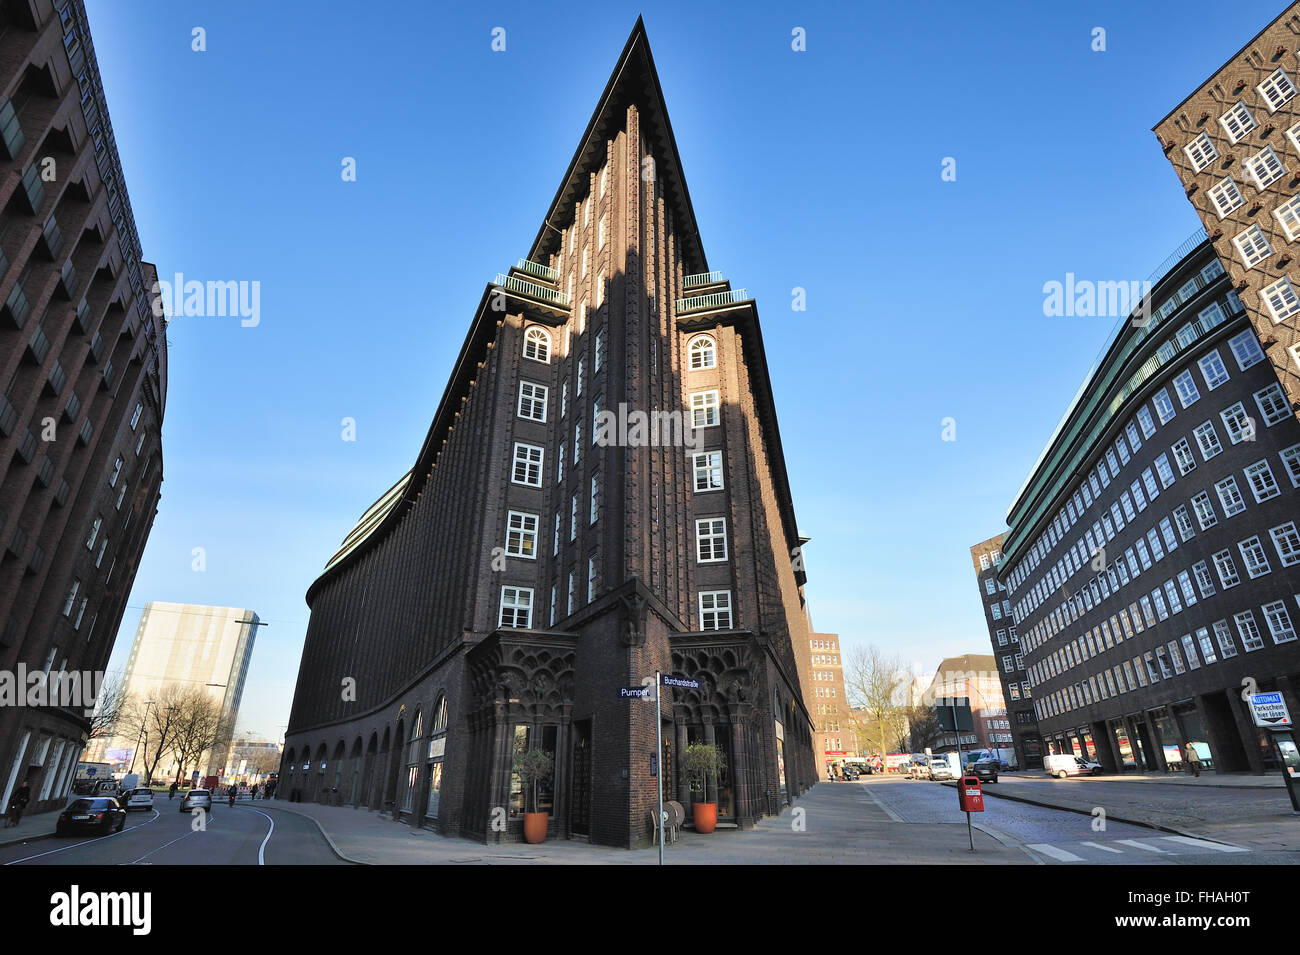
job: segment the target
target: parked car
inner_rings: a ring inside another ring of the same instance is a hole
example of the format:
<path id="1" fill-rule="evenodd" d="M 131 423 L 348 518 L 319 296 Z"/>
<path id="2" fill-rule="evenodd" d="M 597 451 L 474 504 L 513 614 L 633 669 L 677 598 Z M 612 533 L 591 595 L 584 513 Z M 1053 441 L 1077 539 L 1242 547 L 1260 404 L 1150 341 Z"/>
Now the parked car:
<path id="1" fill-rule="evenodd" d="M 919 760 L 912 760 L 904 764 L 901 771 L 905 772 L 908 779 L 921 779 L 928 778 L 929 774 L 929 766 L 926 760 L 923 758 Z"/>
<path id="2" fill-rule="evenodd" d="M 928 775 L 931 780 L 938 780 L 953 779 L 957 778 L 951 764 L 948 759 L 942 756 L 935 756 L 930 759 Z"/>
<path id="3" fill-rule="evenodd" d="M 211 814 L 212 808 L 212 799 L 210 790 L 201 789 L 191 789 L 182 796 L 179 809 L 180 813 L 200 808 Z"/>
<path id="4" fill-rule="evenodd" d="M 119 799 L 119 803 L 128 812 L 133 809 L 152 809 L 154 804 L 154 790 L 143 788 L 137 788 L 126 792 Z"/>
<path id="5" fill-rule="evenodd" d="M 855 781 L 860 775 L 860 771 L 854 766 L 847 765 L 841 768 L 841 777 L 843 781 Z"/>
<path id="6" fill-rule="evenodd" d="M 981 759 L 968 764 L 967 769 L 968 775 L 979 777 L 981 782 L 998 783 L 999 761 L 991 759 Z"/>
<path id="7" fill-rule="evenodd" d="M 1061 779 L 1071 776 L 1101 774 L 1103 770 L 1100 764 L 1072 754 L 1052 754 L 1044 757 L 1044 768 L 1048 775 Z"/>
<path id="8" fill-rule="evenodd" d="M 63 835 L 73 831 L 82 831 L 89 830 L 105 834 L 120 831 L 124 826 L 127 814 L 114 797 L 77 797 L 60 814 L 56 823 L 56 834 Z"/>

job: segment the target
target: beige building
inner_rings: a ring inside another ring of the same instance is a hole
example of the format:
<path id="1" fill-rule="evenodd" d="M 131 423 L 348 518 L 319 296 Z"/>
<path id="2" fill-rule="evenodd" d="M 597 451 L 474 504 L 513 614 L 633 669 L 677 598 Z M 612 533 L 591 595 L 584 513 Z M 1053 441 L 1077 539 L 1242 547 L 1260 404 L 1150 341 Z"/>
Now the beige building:
<path id="1" fill-rule="evenodd" d="M 139 624 L 125 674 L 124 687 L 128 699 L 151 700 L 168 687 L 202 688 L 220 708 L 222 724 L 234 730 L 259 620 L 255 612 L 247 609 L 171 603 L 154 601 L 147 604 Z M 138 740 L 116 737 L 107 741 L 97 757 L 111 762 L 124 756 L 128 764 Z M 199 760 L 200 775 L 215 774 L 227 769 L 225 759 L 230 739 Z M 170 765 L 166 757 L 157 769 L 161 775 Z"/>
<path id="2" fill-rule="evenodd" d="M 959 657 L 945 658 L 941 663 L 926 694 L 926 702 L 932 704 L 937 700 L 953 697 L 969 699 L 973 722 L 973 730 L 960 733 L 960 747 L 965 753 L 975 749 L 1012 748 L 1012 736 L 999 674 L 994 656 L 982 654 L 967 654 Z M 957 733 L 942 731 L 929 740 L 930 747 L 936 751 L 956 750 L 958 744 Z"/>

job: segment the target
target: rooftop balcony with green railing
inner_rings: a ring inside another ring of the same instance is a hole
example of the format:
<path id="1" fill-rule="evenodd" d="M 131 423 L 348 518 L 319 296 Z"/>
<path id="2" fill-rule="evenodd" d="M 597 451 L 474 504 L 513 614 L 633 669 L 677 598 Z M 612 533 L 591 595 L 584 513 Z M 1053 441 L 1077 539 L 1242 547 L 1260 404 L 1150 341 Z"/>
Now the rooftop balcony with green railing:
<path id="1" fill-rule="evenodd" d="M 559 274 L 557 270 L 548 266 L 526 259 L 520 258 L 512 271 L 516 271 L 536 277 L 550 283 L 557 283 L 559 279 Z"/>
<path id="2" fill-rule="evenodd" d="M 570 307 L 569 296 L 560 290 L 525 279 L 513 274 L 498 273 L 495 277 L 494 284 L 516 295 L 526 297 L 551 307 L 566 310 Z"/>
<path id="3" fill-rule="evenodd" d="M 729 289 L 677 299 L 675 305 L 675 310 L 678 315 L 694 312 L 712 310 L 748 301 L 750 297 L 746 289 Z"/>
<path id="4" fill-rule="evenodd" d="M 713 272 L 698 273 L 684 276 L 682 283 L 683 290 L 693 289 L 723 282 L 724 280 L 722 271 L 711 271 Z"/>

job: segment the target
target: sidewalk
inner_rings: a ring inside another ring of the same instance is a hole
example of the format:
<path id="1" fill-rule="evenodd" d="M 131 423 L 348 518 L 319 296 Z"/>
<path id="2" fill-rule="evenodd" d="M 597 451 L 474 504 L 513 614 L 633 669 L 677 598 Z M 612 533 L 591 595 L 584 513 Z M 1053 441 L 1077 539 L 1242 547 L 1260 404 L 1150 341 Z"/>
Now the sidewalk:
<path id="1" fill-rule="evenodd" d="M 62 810 L 57 809 L 33 815 L 24 815 L 17 827 L 0 827 L 0 848 L 46 838 L 54 835 L 58 818 Z"/>
<path id="2" fill-rule="evenodd" d="M 1294 814 L 1280 774 L 1264 777 L 1242 774 L 1213 775 L 1207 773 L 1198 778 L 1179 775 L 1142 775 L 1074 777 L 1061 781 L 1033 772 L 1001 775 L 998 784 L 982 786 L 985 795 L 1094 816 L 1100 808 L 1111 821 L 1131 823 L 1186 836 L 1225 842 L 1256 849 L 1300 851 L 1300 815 Z"/>
<path id="3" fill-rule="evenodd" d="M 677 843 L 665 846 L 665 865 L 765 864 L 1035 864 L 1025 853 L 978 829 L 974 834 L 975 852 L 970 851 L 965 824 L 914 825 L 895 821 L 861 787 L 819 784 L 797 800 L 795 806 L 747 831 L 720 829 L 709 836 L 683 831 Z M 269 812 L 292 812 L 314 819 L 339 857 L 362 864 L 495 864 L 500 865 L 557 864 L 652 865 L 658 862 L 657 846 L 633 851 L 566 840 L 551 840 L 536 846 L 519 843 L 486 845 L 466 839 L 445 837 L 390 820 L 391 816 L 358 809 L 273 800 L 256 807 Z"/>

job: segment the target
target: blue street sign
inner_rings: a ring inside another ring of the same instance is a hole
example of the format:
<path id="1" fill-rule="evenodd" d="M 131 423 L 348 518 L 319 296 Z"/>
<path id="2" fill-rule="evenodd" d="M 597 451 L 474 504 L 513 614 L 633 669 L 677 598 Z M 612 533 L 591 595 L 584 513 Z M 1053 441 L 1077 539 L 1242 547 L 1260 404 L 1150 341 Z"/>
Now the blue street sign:
<path id="1" fill-rule="evenodd" d="M 619 689 L 619 699 L 645 699 L 649 691 L 650 687 L 640 686 L 633 687 L 623 687 Z"/>
<path id="2" fill-rule="evenodd" d="M 668 674 L 661 674 L 661 685 L 686 689 L 699 689 L 700 685 L 699 681 L 694 679 Z"/>
<path id="3" fill-rule="evenodd" d="M 89 767 L 87 771 L 87 775 L 93 777 L 97 772 L 97 767 Z"/>

